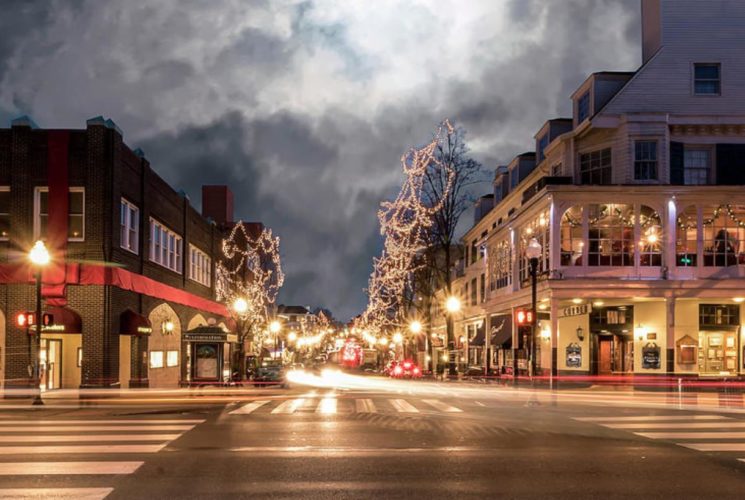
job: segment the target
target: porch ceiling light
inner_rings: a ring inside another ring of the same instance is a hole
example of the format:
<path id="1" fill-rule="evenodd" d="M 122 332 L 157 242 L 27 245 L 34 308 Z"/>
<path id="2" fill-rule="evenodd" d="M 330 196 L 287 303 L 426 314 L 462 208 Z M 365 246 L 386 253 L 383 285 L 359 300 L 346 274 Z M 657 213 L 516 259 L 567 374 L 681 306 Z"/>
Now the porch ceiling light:
<path id="1" fill-rule="evenodd" d="M 572 303 L 576 304 L 578 305 L 583 303 L 584 302 L 583 299 L 579 298 L 574 298 L 573 300 L 572 298 Z"/>
<path id="2" fill-rule="evenodd" d="M 733 298 L 733 300 L 734 302 L 739 304 L 740 303 L 745 302 L 745 297 L 737 297 Z"/>

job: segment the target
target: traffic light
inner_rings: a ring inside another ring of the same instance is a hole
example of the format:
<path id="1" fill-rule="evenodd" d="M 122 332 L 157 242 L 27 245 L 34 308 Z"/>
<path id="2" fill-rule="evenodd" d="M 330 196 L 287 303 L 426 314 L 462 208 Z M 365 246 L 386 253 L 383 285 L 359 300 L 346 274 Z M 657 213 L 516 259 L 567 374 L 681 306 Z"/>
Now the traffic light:
<path id="1" fill-rule="evenodd" d="M 52 314 L 50 313 L 43 313 L 42 316 L 42 327 L 49 327 L 54 325 L 54 319 Z"/>
<path id="2" fill-rule="evenodd" d="M 529 326 L 535 324 L 535 314 L 533 310 L 524 308 L 519 308 L 515 310 L 515 324 L 518 326 Z"/>
<path id="3" fill-rule="evenodd" d="M 17 325 L 22 328 L 27 328 L 34 324 L 34 313 L 26 311 L 24 312 L 18 313 L 17 318 Z"/>

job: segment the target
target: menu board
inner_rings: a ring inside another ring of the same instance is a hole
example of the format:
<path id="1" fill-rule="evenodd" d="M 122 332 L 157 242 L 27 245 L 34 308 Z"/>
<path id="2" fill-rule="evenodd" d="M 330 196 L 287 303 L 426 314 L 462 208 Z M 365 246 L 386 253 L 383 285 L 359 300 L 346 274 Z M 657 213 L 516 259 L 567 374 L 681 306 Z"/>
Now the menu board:
<path id="1" fill-rule="evenodd" d="M 580 368 L 582 364 L 582 356 L 581 351 L 582 349 L 580 345 L 576 343 L 571 343 L 566 348 L 566 366 L 569 368 Z"/>
<path id="2" fill-rule="evenodd" d="M 660 355 L 661 351 L 659 347 L 654 343 L 648 343 L 642 350 L 642 367 L 645 369 L 660 369 Z"/>

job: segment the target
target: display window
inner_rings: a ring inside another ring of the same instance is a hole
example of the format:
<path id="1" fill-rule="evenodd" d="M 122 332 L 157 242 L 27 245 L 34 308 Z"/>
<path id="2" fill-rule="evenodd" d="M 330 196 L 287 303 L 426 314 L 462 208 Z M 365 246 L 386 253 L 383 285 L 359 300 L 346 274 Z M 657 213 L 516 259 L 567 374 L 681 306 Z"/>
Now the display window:
<path id="1" fill-rule="evenodd" d="M 736 332 L 720 331 L 714 332 L 702 331 L 699 335 L 699 371 L 701 374 L 720 375 L 728 375 L 737 373 L 737 360 L 738 356 Z"/>

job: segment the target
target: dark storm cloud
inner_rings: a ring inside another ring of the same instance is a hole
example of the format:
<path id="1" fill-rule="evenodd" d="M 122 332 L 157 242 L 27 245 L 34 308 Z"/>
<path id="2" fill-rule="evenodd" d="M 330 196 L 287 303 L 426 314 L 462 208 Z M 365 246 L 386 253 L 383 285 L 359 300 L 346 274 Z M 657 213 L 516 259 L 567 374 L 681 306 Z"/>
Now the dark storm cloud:
<path id="1" fill-rule="evenodd" d="M 128 145 L 143 148 L 154 169 L 178 189 L 185 189 L 198 208 L 201 184 L 226 183 L 235 191 L 237 217 L 263 222 L 280 235 L 287 280 L 281 295 L 282 302 L 329 307 L 344 320 L 362 310 L 372 257 L 381 250 L 376 215 L 380 199 L 394 197 L 401 179 L 399 158 L 408 148 L 428 142 L 437 123 L 447 117 L 465 126 L 473 154 L 489 169 L 532 147 L 532 137 L 545 120 L 570 113 L 569 95 L 593 71 L 635 69 L 639 62 L 639 0 L 522 0 L 350 2 L 328 0 L 202 1 L 143 0 L 136 2 L 10 1 L 4 2 L 0 25 L 0 119 L 30 113 L 42 127 L 82 127 L 86 118 L 99 115 L 111 116 L 124 131 Z"/>

